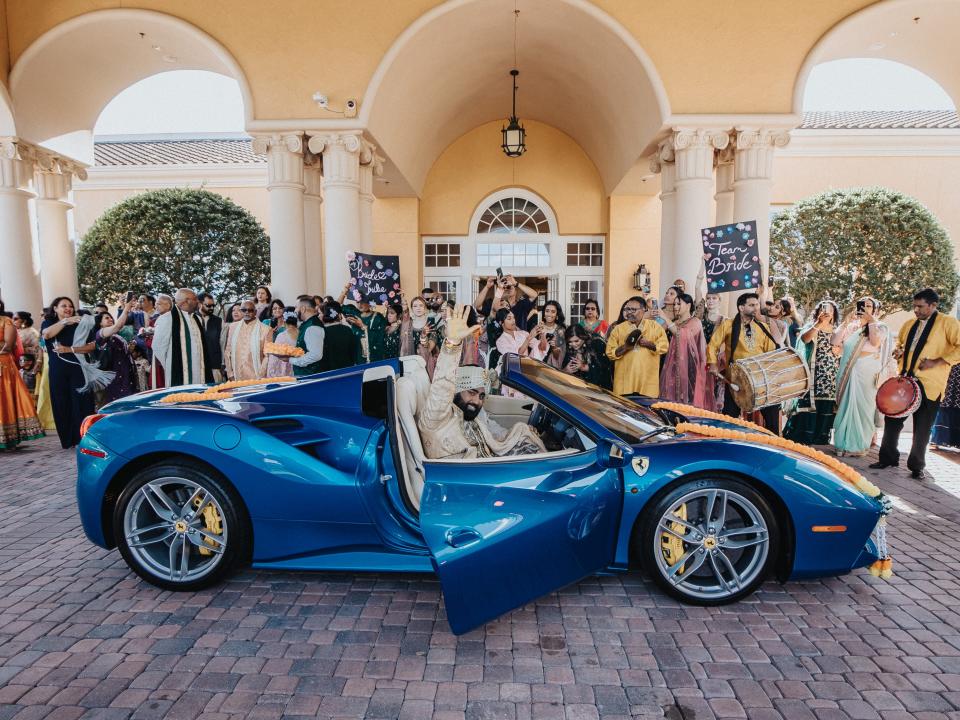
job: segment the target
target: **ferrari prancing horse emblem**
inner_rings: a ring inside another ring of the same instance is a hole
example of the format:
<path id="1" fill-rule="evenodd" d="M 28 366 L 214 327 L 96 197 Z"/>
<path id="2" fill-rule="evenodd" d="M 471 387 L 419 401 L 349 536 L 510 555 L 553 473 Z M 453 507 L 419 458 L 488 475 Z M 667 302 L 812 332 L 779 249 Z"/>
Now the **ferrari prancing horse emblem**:
<path id="1" fill-rule="evenodd" d="M 637 475 L 643 477 L 649 468 L 649 459 L 646 457 L 634 457 L 631 462 L 632 468 Z"/>

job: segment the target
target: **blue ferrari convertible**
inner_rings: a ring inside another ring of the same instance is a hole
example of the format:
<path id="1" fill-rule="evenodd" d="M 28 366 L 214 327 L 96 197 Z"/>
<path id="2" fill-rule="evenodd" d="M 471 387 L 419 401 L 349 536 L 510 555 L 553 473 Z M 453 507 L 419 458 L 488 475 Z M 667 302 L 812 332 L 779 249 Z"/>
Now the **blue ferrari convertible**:
<path id="1" fill-rule="evenodd" d="M 507 355 L 500 380 L 526 397 L 489 396 L 483 409 L 503 427 L 526 422 L 537 430 L 548 451 L 535 455 L 459 460 L 426 459 L 415 420 L 430 387 L 422 360 L 408 357 L 278 383 L 239 388 L 226 398 L 163 402 L 172 390 L 148 392 L 114 402 L 86 420 L 78 453 L 78 504 L 84 530 L 93 544 L 118 549 L 132 570 L 152 584 L 172 590 L 195 590 L 217 583 L 238 566 L 300 570 L 436 572 L 441 582 L 448 621 L 454 633 L 463 633 L 529 601 L 592 574 L 642 568 L 667 593 L 685 602 L 708 605 L 732 602 L 749 594 L 769 575 L 783 580 L 844 573 L 877 560 L 873 532 L 884 509 L 823 465 L 803 456 L 744 439 L 719 439 L 674 428 L 683 416 L 622 398 L 535 361 Z M 697 420 L 722 428 L 723 421 Z"/>

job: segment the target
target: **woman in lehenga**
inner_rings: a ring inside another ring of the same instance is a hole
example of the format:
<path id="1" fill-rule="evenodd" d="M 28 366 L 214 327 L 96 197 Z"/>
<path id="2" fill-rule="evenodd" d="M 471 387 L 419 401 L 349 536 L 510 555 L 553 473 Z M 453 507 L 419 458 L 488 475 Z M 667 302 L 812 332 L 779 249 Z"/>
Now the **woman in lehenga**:
<path id="1" fill-rule="evenodd" d="M 673 335 L 660 376 L 660 397 L 669 401 L 694 405 L 706 410 L 715 410 L 715 403 L 712 399 L 714 389 L 712 379 L 706 371 L 706 343 L 702 323 L 698 318 L 691 316 L 694 303 L 693 297 L 685 293 L 678 293 L 674 305 Z"/>
<path id="2" fill-rule="evenodd" d="M 39 438 L 44 435 L 34 407 L 34 401 L 20 375 L 14 356 L 18 334 L 11 319 L 3 315 L 3 304 L 0 300 L 0 450 L 13 450 L 22 442 Z"/>
<path id="3" fill-rule="evenodd" d="M 839 378 L 837 386 L 837 411 L 834 423 L 833 444 L 838 456 L 863 456 L 868 452 L 877 429 L 883 425 L 878 421 L 876 402 L 877 387 L 888 377 L 896 373 L 896 367 L 891 355 L 892 350 L 889 328 L 877 320 L 881 306 L 875 298 L 865 297 L 857 302 L 856 314 L 833 334 L 833 345 L 842 345 L 843 351 L 839 366 Z"/>
<path id="4" fill-rule="evenodd" d="M 783 437 L 807 445 L 824 445 L 828 443 L 835 416 L 835 404 L 840 348 L 833 345 L 833 335 L 839 320 L 839 307 L 831 300 L 822 300 L 816 307 L 812 315 L 813 323 L 804 328 L 796 344 L 796 350 L 810 369 L 814 387 L 798 400 L 789 402 L 787 411 L 790 416 L 785 426 Z"/>

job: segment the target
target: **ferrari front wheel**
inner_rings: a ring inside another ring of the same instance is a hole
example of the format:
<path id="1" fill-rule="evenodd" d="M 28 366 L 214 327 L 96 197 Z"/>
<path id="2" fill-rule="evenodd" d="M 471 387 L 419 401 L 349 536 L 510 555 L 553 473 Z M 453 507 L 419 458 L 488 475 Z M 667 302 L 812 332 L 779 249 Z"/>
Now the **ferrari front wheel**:
<path id="1" fill-rule="evenodd" d="M 703 478 L 690 481 L 674 488 L 655 503 L 647 516 L 639 538 L 645 567 L 659 586 L 672 596 L 685 602 L 702 605 L 719 605 L 734 602 L 750 594 L 762 583 L 774 561 L 779 547 L 779 535 L 773 511 L 761 494 L 742 481 L 730 478 Z"/>
<path id="2" fill-rule="evenodd" d="M 161 588 L 181 591 L 201 589 L 216 584 L 247 556 L 250 533 L 246 511 L 233 488 L 202 468 L 187 464 L 174 463 L 152 466 L 138 473 L 122 492 L 115 506 L 113 517 L 114 531 L 119 550 L 129 566 L 144 579 Z"/>

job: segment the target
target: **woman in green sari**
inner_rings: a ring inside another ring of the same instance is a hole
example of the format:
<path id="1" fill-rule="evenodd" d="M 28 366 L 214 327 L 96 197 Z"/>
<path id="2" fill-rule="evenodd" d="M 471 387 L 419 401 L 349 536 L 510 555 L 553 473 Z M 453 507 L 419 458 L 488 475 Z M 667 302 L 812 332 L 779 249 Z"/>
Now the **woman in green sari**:
<path id="1" fill-rule="evenodd" d="M 892 360 L 890 329 L 876 319 L 880 312 L 880 303 L 873 298 L 866 297 L 857 301 L 856 314 L 834 333 L 833 343 L 843 347 L 839 368 L 839 378 L 837 386 L 837 412 L 834 423 L 833 443 L 838 456 L 863 456 L 868 452 L 876 432 L 882 425 L 876 406 L 876 390 L 884 380 L 896 373 L 896 367 Z"/>
<path id="2" fill-rule="evenodd" d="M 788 403 L 789 418 L 784 429 L 783 437 L 807 445 L 823 445 L 828 444 L 834 416 L 839 358 L 839 347 L 833 347 L 832 338 L 839 321 L 839 307 L 831 300 L 822 300 L 815 308 L 812 322 L 802 330 L 795 348 L 810 369 L 812 386 L 809 392 L 797 400 Z"/>

